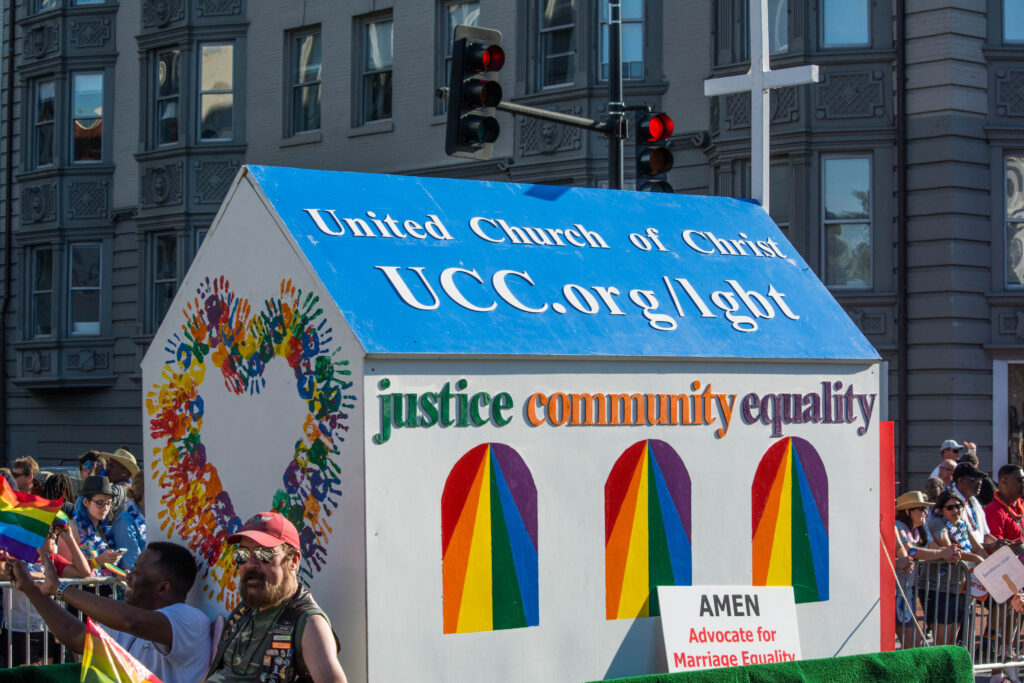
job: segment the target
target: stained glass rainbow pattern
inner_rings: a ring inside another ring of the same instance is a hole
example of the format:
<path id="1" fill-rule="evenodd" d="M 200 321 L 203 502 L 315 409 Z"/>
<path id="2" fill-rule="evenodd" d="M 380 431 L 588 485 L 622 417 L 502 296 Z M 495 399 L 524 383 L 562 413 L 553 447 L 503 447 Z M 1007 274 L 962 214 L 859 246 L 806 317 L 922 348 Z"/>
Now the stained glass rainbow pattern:
<path id="1" fill-rule="evenodd" d="M 538 602 L 538 555 L 537 496 L 532 474 L 520 456 L 508 445 L 487 442 L 471 449 L 454 465 L 446 481 L 442 498 L 443 633 L 475 632 L 535 626 L 539 623 Z"/>
<path id="2" fill-rule="evenodd" d="M 771 446 L 761 459 L 752 484 L 753 586 L 793 586 L 796 603 L 802 603 L 829 600 L 828 479 L 820 457 L 809 441 L 796 437 L 787 437 Z"/>
<path id="3" fill-rule="evenodd" d="M 617 460 L 605 483 L 605 531 L 606 619 L 615 619 L 660 615 L 655 587 L 661 585 L 692 585 L 690 478 L 682 461 L 672 447 L 660 440 L 645 440 L 633 444 Z"/>

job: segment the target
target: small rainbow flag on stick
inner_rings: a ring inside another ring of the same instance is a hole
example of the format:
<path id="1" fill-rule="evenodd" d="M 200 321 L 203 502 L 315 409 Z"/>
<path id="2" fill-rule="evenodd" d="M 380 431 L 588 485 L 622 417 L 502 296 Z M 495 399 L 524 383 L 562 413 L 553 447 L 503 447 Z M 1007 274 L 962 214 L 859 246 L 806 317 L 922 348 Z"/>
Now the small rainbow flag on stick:
<path id="1" fill-rule="evenodd" d="M 0 477 L 0 548 L 13 556 L 28 562 L 38 561 L 37 548 L 43 545 L 51 525 L 58 516 L 65 517 L 60 511 L 63 499 L 51 500 L 42 497 L 16 491 L 9 486 L 5 478 Z"/>
<path id="2" fill-rule="evenodd" d="M 90 619 L 86 620 L 86 637 L 82 657 L 80 683 L 163 683 L 160 679 L 140 663 Z"/>

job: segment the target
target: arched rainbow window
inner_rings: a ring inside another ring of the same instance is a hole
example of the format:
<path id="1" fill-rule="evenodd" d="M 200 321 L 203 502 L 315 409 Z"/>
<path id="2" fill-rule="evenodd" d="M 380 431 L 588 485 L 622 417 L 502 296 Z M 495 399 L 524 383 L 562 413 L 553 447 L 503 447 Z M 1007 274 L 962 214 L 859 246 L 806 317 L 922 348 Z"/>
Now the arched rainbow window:
<path id="1" fill-rule="evenodd" d="M 446 481 L 442 496 L 443 633 L 475 632 L 538 625 L 538 557 L 537 496 L 532 474 L 520 456 L 509 446 L 497 443 L 485 443 L 470 449 L 453 467 Z"/>
<path id="2" fill-rule="evenodd" d="M 771 446 L 762 457 L 752 484 L 753 586 L 793 586 L 796 603 L 802 603 L 829 600 L 828 479 L 819 454 L 809 442 L 797 437 L 787 437 Z"/>
<path id="3" fill-rule="evenodd" d="M 660 615 L 655 587 L 661 585 L 692 585 L 690 478 L 681 459 L 671 446 L 660 440 L 645 440 L 633 444 L 617 460 L 605 483 L 605 521 L 606 619 L 613 619 Z"/>

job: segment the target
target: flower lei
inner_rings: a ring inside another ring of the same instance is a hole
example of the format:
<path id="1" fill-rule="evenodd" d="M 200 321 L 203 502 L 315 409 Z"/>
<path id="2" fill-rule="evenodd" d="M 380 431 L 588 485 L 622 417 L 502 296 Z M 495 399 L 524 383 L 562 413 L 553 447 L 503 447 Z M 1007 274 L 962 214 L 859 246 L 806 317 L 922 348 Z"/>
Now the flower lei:
<path id="1" fill-rule="evenodd" d="M 97 566 L 96 559 L 100 554 L 111 547 L 111 541 L 112 525 L 106 523 L 102 519 L 99 525 L 94 525 L 86 509 L 82 506 L 77 506 L 73 518 L 79 528 L 80 544 L 84 552 L 88 557 L 96 575 L 103 576 L 112 575 L 112 572 L 104 567 Z"/>
<path id="2" fill-rule="evenodd" d="M 1013 518 L 1024 535 L 1024 521 L 1021 520 L 1024 518 L 1024 505 L 1021 498 L 1016 499 L 1012 505 L 1007 503 L 1003 500 L 998 492 L 996 492 L 994 498 L 1007 512 Z"/>
<path id="3" fill-rule="evenodd" d="M 959 518 L 954 526 L 948 520 L 944 520 L 945 526 L 950 535 L 963 551 L 971 553 L 973 546 L 970 540 L 966 524 L 962 518 Z"/>

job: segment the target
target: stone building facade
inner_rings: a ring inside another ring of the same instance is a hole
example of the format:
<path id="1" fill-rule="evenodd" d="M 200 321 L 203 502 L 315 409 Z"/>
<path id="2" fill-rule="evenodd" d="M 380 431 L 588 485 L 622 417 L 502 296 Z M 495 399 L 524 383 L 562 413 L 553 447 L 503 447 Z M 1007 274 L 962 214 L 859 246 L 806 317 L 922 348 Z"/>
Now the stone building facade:
<path id="1" fill-rule="evenodd" d="M 443 155 L 444 103 L 434 92 L 445 84 L 452 25 L 466 22 L 501 30 L 508 60 L 500 76 L 507 100 L 598 119 L 607 115 L 606 9 L 599 0 L 4 0 L 2 98 L 3 220 L 2 426 L 4 459 L 30 454 L 47 461 L 68 460 L 87 448 L 140 447 L 145 395 L 138 364 L 241 163 L 568 185 L 607 186 L 608 142 L 599 134 L 499 113 L 502 132 L 490 161 L 457 160 Z M 768 0 L 773 67 L 820 64 L 821 83 L 772 91 L 772 216 L 887 361 L 887 416 L 897 422 L 897 477 L 916 489 L 937 461 L 938 443 L 947 438 L 978 441 L 985 465 L 1004 463 L 1024 412 L 1024 0 Z M 622 0 L 625 100 L 666 111 L 675 119 L 673 185 L 676 192 L 746 196 L 749 192 L 749 94 L 704 98 L 702 80 L 747 70 L 747 0 Z M 632 146 L 627 142 L 627 186 L 632 180 Z"/>

